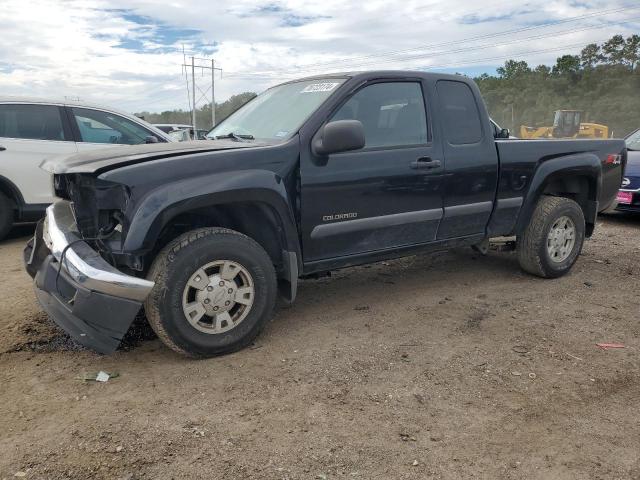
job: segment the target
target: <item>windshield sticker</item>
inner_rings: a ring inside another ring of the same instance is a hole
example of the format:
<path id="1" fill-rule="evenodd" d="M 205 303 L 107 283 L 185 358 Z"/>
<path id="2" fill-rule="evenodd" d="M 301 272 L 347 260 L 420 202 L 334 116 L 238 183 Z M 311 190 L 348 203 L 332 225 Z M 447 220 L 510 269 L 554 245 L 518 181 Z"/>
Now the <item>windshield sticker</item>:
<path id="1" fill-rule="evenodd" d="M 275 133 L 275 137 L 279 138 L 287 136 L 289 132 L 287 131 L 277 131 L 279 132 Z"/>
<path id="2" fill-rule="evenodd" d="M 300 93 L 306 93 L 327 92 L 332 91 L 335 87 L 339 85 L 339 83 L 333 82 L 328 82 L 322 83 L 311 84 L 304 88 Z"/>

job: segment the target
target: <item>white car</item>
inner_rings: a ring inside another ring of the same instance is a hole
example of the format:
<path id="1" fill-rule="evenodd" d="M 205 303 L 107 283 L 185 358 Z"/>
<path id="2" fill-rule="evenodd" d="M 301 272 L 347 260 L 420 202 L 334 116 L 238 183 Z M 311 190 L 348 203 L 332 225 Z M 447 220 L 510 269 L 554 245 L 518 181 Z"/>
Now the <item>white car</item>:
<path id="1" fill-rule="evenodd" d="M 206 135 L 209 130 L 205 129 L 194 129 L 191 125 L 181 124 L 155 124 L 153 125 L 166 133 L 173 139 L 179 142 L 195 140 L 207 140 Z"/>
<path id="2" fill-rule="evenodd" d="M 186 124 L 153 124 L 155 127 L 161 130 L 166 133 L 169 133 L 173 131 L 189 129 L 193 129 L 194 128 L 190 125 Z"/>
<path id="3" fill-rule="evenodd" d="M 181 130 L 174 130 L 169 132 L 168 134 L 174 141 L 179 142 L 191 141 L 192 139 L 190 132 L 191 131 L 187 129 L 183 129 Z"/>
<path id="4" fill-rule="evenodd" d="M 25 222 L 34 221 L 42 217 L 47 206 L 55 200 L 51 175 L 38 167 L 44 159 L 58 155 L 69 155 L 87 150 L 123 145 L 173 141 L 168 135 L 137 117 L 107 107 L 67 101 L 59 102 L 49 100 L 0 96 L 0 240 L 7 234 L 14 222 Z"/>

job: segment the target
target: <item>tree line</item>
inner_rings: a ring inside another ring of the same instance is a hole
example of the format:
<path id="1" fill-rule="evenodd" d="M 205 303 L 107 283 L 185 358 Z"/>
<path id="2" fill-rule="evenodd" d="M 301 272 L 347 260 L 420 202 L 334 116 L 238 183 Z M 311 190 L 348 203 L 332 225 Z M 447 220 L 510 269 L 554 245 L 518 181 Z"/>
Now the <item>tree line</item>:
<path id="1" fill-rule="evenodd" d="M 503 127 L 509 127 L 517 136 L 520 125 L 535 126 L 552 126 L 554 110 L 581 110 L 585 112 L 585 121 L 607 125 L 614 136 L 620 137 L 640 128 L 640 35 L 632 35 L 625 39 L 622 35 L 616 35 L 601 44 L 593 43 L 585 46 L 579 55 L 562 55 L 551 68 L 547 65 L 529 66 L 526 61 L 509 60 L 492 75 L 484 74 L 475 79 L 480 88 L 492 118 Z"/>
<path id="2" fill-rule="evenodd" d="M 148 122 L 154 124 L 161 124 L 165 123 L 172 124 L 192 124 L 191 112 L 179 109 L 177 110 L 171 110 L 158 113 L 152 113 L 145 111 L 134 114 L 137 116 L 144 119 Z M 231 96 L 228 100 L 220 103 L 216 102 L 216 123 L 220 122 L 226 118 L 247 102 L 256 96 L 256 93 L 250 92 L 246 92 Z M 196 123 L 198 128 L 207 129 L 211 128 L 211 105 L 209 104 L 196 110 Z"/>
<path id="3" fill-rule="evenodd" d="M 545 65 L 531 66 L 525 61 L 509 60 L 492 75 L 484 74 L 474 79 L 478 83 L 492 118 L 500 125 L 511 129 L 514 134 L 518 134 L 520 125 L 535 126 L 548 126 L 552 124 L 554 110 L 582 110 L 585 114 L 583 121 L 607 125 L 615 136 L 620 137 L 640 128 L 640 35 L 632 35 L 625 39 L 622 35 L 616 35 L 601 44 L 593 43 L 585 46 L 579 55 L 561 55 L 552 67 Z M 216 121 L 220 122 L 256 95 L 253 91 L 231 96 L 226 102 L 216 103 Z M 190 112 L 181 110 L 174 110 L 157 113 L 143 112 L 139 114 L 152 123 L 191 123 Z M 197 110 L 197 125 L 209 127 L 211 123 L 211 106 L 207 106 Z"/>

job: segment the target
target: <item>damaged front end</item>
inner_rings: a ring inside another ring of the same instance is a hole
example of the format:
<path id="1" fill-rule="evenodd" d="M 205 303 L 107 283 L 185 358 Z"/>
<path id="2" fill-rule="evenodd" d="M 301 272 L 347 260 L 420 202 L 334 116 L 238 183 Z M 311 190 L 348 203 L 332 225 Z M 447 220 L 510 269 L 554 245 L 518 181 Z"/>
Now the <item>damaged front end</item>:
<path id="1" fill-rule="evenodd" d="M 119 224 L 121 227 L 128 226 L 123 214 L 127 207 L 130 195 L 127 187 L 124 185 L 106 181 L 92 175 L 82 174 L 59 174 L 54 176 L 54 186 L 56 195 L 61 198 L 72 202 L 73 208 L 78 229 L 84 237 L 91 238 L 100 236 L 104 237 L 112 233 Z"/>
<path id="2" fill-rule="evenodd" d="M 102 185 L 97 188 L 86 188 L 82 183 L 68 182 L 66 177 L 64 186 L 57 184 L 56 189 L 62 197 L 73 199 L 73 203 L 65 198 L 48 207 L 46 217 L 38 224 L 35 235 L 24 250 L 25 268 L 34 279 L 36 296 L 43 307 L 56 323 L 81 344 L 102 353 L 112 353 L 118 346 L 155 283 L 145 279 L 123 273 L 106 259 L 113 255 L 113 247 L 121 241 L 118 237 L 122 234 L 123 222 L 116 212 L 122 213 L 126 207 L 126 191 L 118 191 L 118 187 Z M 86 198 L 95 191 L 94 201 Z"/>
<path id="3" fill-rule="evenodd" d="M 54 187 L 57 196 L 69 201 L 79 233 L 98 253 L 113 266 L 132 273 L 143 271 L 143 256 L 122 252 L 124 239 L 129 229 L 129 218 L 126 213 L 129 206 L 130 196 L 129 186 L 104 180 L 90 174 L 55 174 L 54 179 Z"/>

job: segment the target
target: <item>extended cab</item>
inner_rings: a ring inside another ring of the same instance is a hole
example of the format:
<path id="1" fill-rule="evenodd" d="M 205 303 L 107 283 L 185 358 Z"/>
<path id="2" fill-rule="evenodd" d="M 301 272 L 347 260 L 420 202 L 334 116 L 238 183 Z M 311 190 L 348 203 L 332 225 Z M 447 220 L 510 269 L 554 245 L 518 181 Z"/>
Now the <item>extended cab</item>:
<path id="1" fill-rule="evenodd" d="M 199 358 L 234 351 L 250 343 L 269 320 L 278 291 L 289 301 L 295 300 L 298 278 L 383 259 L 466 245 L 484 247 L 491 237 L 514 236 L 521 268 L 540 277 L 555 278 L 568 272 L 594 229 L 597 215 L 615 200 L 627 155 L 623 140 L 497 140 L 477 86 L 465 77 L 417 72 L 380 72 L 320 76 L 281 84 L 262 93 L 209 132 L 210 141 L 148 145 L 84 153 L 43 167 L 54 174 L 55 190 L 61 200 L 51 206 L 25 251 L 26 268 L 35 279 L 35 291 L 44 309 L 79 342 L 104 354 L 115 350 L 141 307 L 161 340 L 176 351 Z"/>

